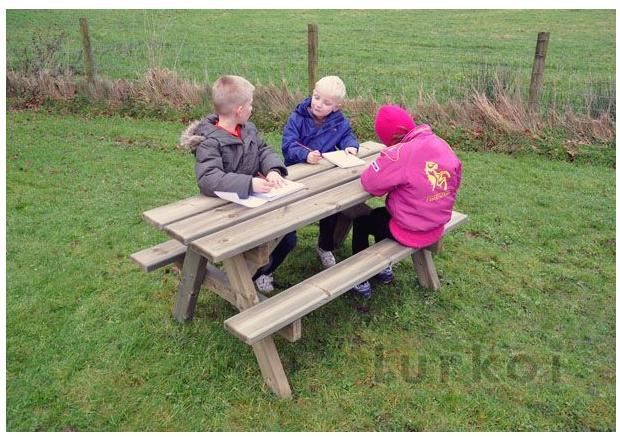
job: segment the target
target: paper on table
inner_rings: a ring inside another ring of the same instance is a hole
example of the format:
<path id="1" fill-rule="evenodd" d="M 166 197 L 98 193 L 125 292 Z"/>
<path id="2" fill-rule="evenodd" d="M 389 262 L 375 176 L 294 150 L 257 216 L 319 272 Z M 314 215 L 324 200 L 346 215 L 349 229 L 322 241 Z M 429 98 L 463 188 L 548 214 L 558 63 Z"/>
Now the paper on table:
<path id="1" fill-rule="evenodd" d="M 254 196 L 250 196 L 246 199 L 240 199 L 236 192 L 227 192 L 215 191 L 214 194 L 219 197 L 225 200 L 239 204 L 247 207 L 252 208 L 260 206 L 264 204 L 269 200 L 266 199 L 262 199 Z"/>
<path id="2" fill-rule="evenodd" d="M 285 179 L 282 187 L 278 188 L 274 188 L 268 192 L 264 193 L 254 193 L 253 196 L 258 197 L 262 199 L 266 199 L 270 201 L 291 194 L 300 190 L 306 186 L 304 184 L 290 180 Z"/>
<path id="3" fill-rule="evenodd" d="M 323 153 L 322 156 L 334 164 L 341 168 L 347 168 L 361 165 L 366 164 L 366 162 L 354 155 L 350 154 L 343 150 L 336 150 L 338 151 Z"/>
<path id="4" fill-rule="evenodd" d="M 215 191 L 214 194 L 222 199 L 242 205 L 251 208 L 260 206 L 268 202 L 293 193 L 306 187 L 301 183 L 289 180 L 285 180 L 285 186 L 278 188 L 274 188 L 266 193 L 255 193 L 246 199 L 240 199 L 236 192 L 229 192 Z"/>

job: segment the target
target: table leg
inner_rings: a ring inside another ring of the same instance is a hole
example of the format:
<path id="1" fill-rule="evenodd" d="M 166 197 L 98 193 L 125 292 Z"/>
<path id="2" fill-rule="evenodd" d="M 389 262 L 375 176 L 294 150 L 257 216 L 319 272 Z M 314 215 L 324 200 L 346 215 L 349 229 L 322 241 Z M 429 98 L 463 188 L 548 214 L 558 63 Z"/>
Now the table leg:
<path id="1" fill-rule="evenodd" d="M 252 346 L 265 382 L 276 395 L 288 399 L 291 395 L 291 390 L 274 342 L 272 337 L 270 336 Z M 255 305 L 259 302 L 259 298 L 253 282 L 251 274 L 244 255 L 240 254 L 223 262 L 231 287 L 236 293 L 237 306 L 241 311 Z"/>
<path id="2" fill-rule="evenodd" d="M 421 249 L 413 253 L 412 257 L 415 269 L 418 277 L 418 281 L 422 287 L 429 288 L 435 291 L 440 288 L 440 281 L 437 274 L 432 257 L 432 251 L 425 249 Z"/>
<path id="3" fill-rule="evenodd" d="M 192 319 L 194 314 L 197 298 L 202 284 L 205 279 L 207 260 L 188 246 L 183 265 L 182 278 L 177 292 L 175 305 L 173 310 L 173 314 L 176 320 L 180 322 Z"/>
<path id="4" fill-rule="evenodd" d="M 372 210 L 369 206 L 364 203 L 362 203 L 349 208 L 338 213 L 338 218 L 335 231 L 334 232 L 334 241 L 335 247 L 340 247 L 347 237 L 352 227 L 353 222 L 355 218 L 365 215 L 368 215 Z"/>
<path id="5" fill-rule="evenodd" d="M 334 231 L 334 238 L 333 236 L 334 243 L 334 247 L 340 247 L 344 242 L 348 234 L 352 227 L 353 220 L 343 214 L 339 213 Z"/>
<path id="6" fill-rule="evenodd" d="M 443 239 L 440 239 L 440 240 L 427 248 L 429 250 L 434 254 L 438 254 L 442 252 L 443 248 Z"/>
<path id="7" fill-rule="evenodd" d="M 259 299 L 252 279 L 252 275 L 246 261 L 245 256 L 242 254 L 223 261 L 223 265 L 228 277 L 232 289 L 236 292 L 237 306 L 241 311 L 259 303 Z"/>
<path id="8" fill-rule="evenodd" d="M 258 268 L 268 263 L 270 255 L 283 237 L 278 238 L 249 251 L 244 254 L 245 259 L 249 270 L 252 275 L 256 272 Z M 301 337 L 302 333 L 301 326 L 301 319 L 299 319 L 279 330 L 277 333 L 284 337 L 287 341 L 292 342 L 298 341 Z M 259 300 L 264 300 L 260 295 Z"/>
<path id="9" fill-rule="evenodd" d="M 291 390 L 274 342 L 272 336 L 269 336 L 264 339 L 256 343 L 252 347 L 256 357 L 264 380 L 268 387 L 277 395 L 282 398 L 291 398 Z"/>

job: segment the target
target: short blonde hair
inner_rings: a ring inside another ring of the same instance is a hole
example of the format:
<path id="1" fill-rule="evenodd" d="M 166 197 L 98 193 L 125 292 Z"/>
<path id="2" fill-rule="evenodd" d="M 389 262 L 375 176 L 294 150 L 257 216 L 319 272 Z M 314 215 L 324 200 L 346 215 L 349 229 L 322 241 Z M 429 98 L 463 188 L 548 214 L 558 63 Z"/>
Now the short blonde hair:
<path id="1" fill-rule="evenodd" d="M 315 85 L 315 90 L 322 92 L 338 101 L 338 103 L 342 103 L 346 94 L 346 88 L 344 82 L 337 76 L 326 76 L 317 81 Z"/>
<path id="2" fill-rule="evenodd" d="M 212 99 L 214 107 L 216 113 L 222 115 L 230 115 L 236 108 L 249 102 L 252 98 L 255 87 L 247 80 L 243 77 L 232 75 L 224 75 L 217 79 L 213 85 L 212 90 Z"/>

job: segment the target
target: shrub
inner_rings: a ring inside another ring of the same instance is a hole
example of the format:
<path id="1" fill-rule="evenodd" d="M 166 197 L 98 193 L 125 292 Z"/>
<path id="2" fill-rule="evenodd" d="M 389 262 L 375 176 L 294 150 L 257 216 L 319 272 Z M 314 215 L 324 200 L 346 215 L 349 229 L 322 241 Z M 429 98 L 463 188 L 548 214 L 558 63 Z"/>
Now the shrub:
<path id="1" fill-rule="evenodd" d="M 562 110 L 550 108 L 543 113 L 528 111 L 527 104 L 513 85 L 509 75 L 499 74 L 492 76 L 484 72 L 464 99 L 439 103 L 432 94 L 419 93 L 417 101 L 407 103 L 402 97 L 397 103 L 409 109 L 419 123 L 428 123 L 455 148 L 510 153 L 531 150 L 551 157 L 572 160 L 578 159 L 585 145 L 596 143 L 606 145 L 611 155 L 615 151 L 615 90 L 609 90 L 609 99 L 590 99 L 587 113 L 577 114 L 569 108 Z M 66 110 L 111 114 L 117 113 L 135 117 L 146 116 L 185 122 L 201 118 L 211 111 L 209 85 L 184 80 L 176 72 L 153 67 L 135 81 L 98 79 L 93 84 L 74 76 L 70 70 L 61 74 L 46 70 L 25 74 L 9 71 L 7 75 L 7 91 L 9 108 L 35 108 L 42 105 L 56 105 Z M 291 111 L 304 97 L 304 93 L 291 91 L 285 81 L 280 84 L 256 85 L 252 119 L 261 131 L 281 132 Z M 374 139 L 373 118 L 380 103 L 373 98 L 356 97 L 347 101 L 343 110 L 350 119 L 355 133 L 360 140 Z M 593 92 L 592 96 L 600 96 L 601 92 Z"/>

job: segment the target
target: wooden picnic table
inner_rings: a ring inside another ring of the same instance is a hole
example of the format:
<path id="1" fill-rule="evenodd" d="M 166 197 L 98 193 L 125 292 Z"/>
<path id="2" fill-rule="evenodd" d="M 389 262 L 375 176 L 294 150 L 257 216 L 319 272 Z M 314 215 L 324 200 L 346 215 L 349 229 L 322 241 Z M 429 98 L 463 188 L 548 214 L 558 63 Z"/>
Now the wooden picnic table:
<path id="1" fill-rule="evenodd" d="M 289 167 L 289 178 L 305 184 L 304 189 L 255 208 L 249 208 L 220 199 L 200 195 L 147 211 L 143 215 L 148 222 L 172 237 L 171 241 L 131 256 L 147 271 L 171 261 L 183 259 L 181 279 L 175 300 L 173 315 L 179 321 L 192 319 L 199 292 L 203 286 L 229 302 L 241 312 L 239 316 L 256 305 L 262 318 L 271 311 L 266 303 L 272 301 L 279 311 L 290 315 L 278 319 L 277 326 L 261 323 L 257 332 L 243 319 L 240 326 L 234 317 L 226 321 L 226 328 L 252 346 L 266 384 L 280 397 L 291 397 L 291 390 L 271 334 L 277 333 L 290 341 L 297 341 L 301 336 L 301 317 L 345 291 L 334 285 L 332 292 L 322 290 L 303 291 L 305 286 L 317 287 L 306 281 L 272 297 L 262 295 L 256 290 L 252 277 L 256 270 L 268 262 L 270 253 L 284 235 L 326 217 L 363 203 L 372 196 L 364 191 L 358 177 L 384 146 L 373 141 L 361 144 L 359 155 L 368 165 L 348 168 L 339 168 L 322 159 L 319 165 L 299 164 Z M 385 247 L 376 245 L 375 251 L 381 251 L 371 267 L 359 267 L 351 273 L 354 263 L 345 261 L 314 276 L 332 283 L 340 275 L 348 275 L 354 281 L 396 259 L 400 259 L 412 251 L 393 242 L 391 248 L 386 241 Z M 418 272 L 434 288 L 439 286 L 429 254 L 430 263 L 425 257 L 414 258 Z"/>

